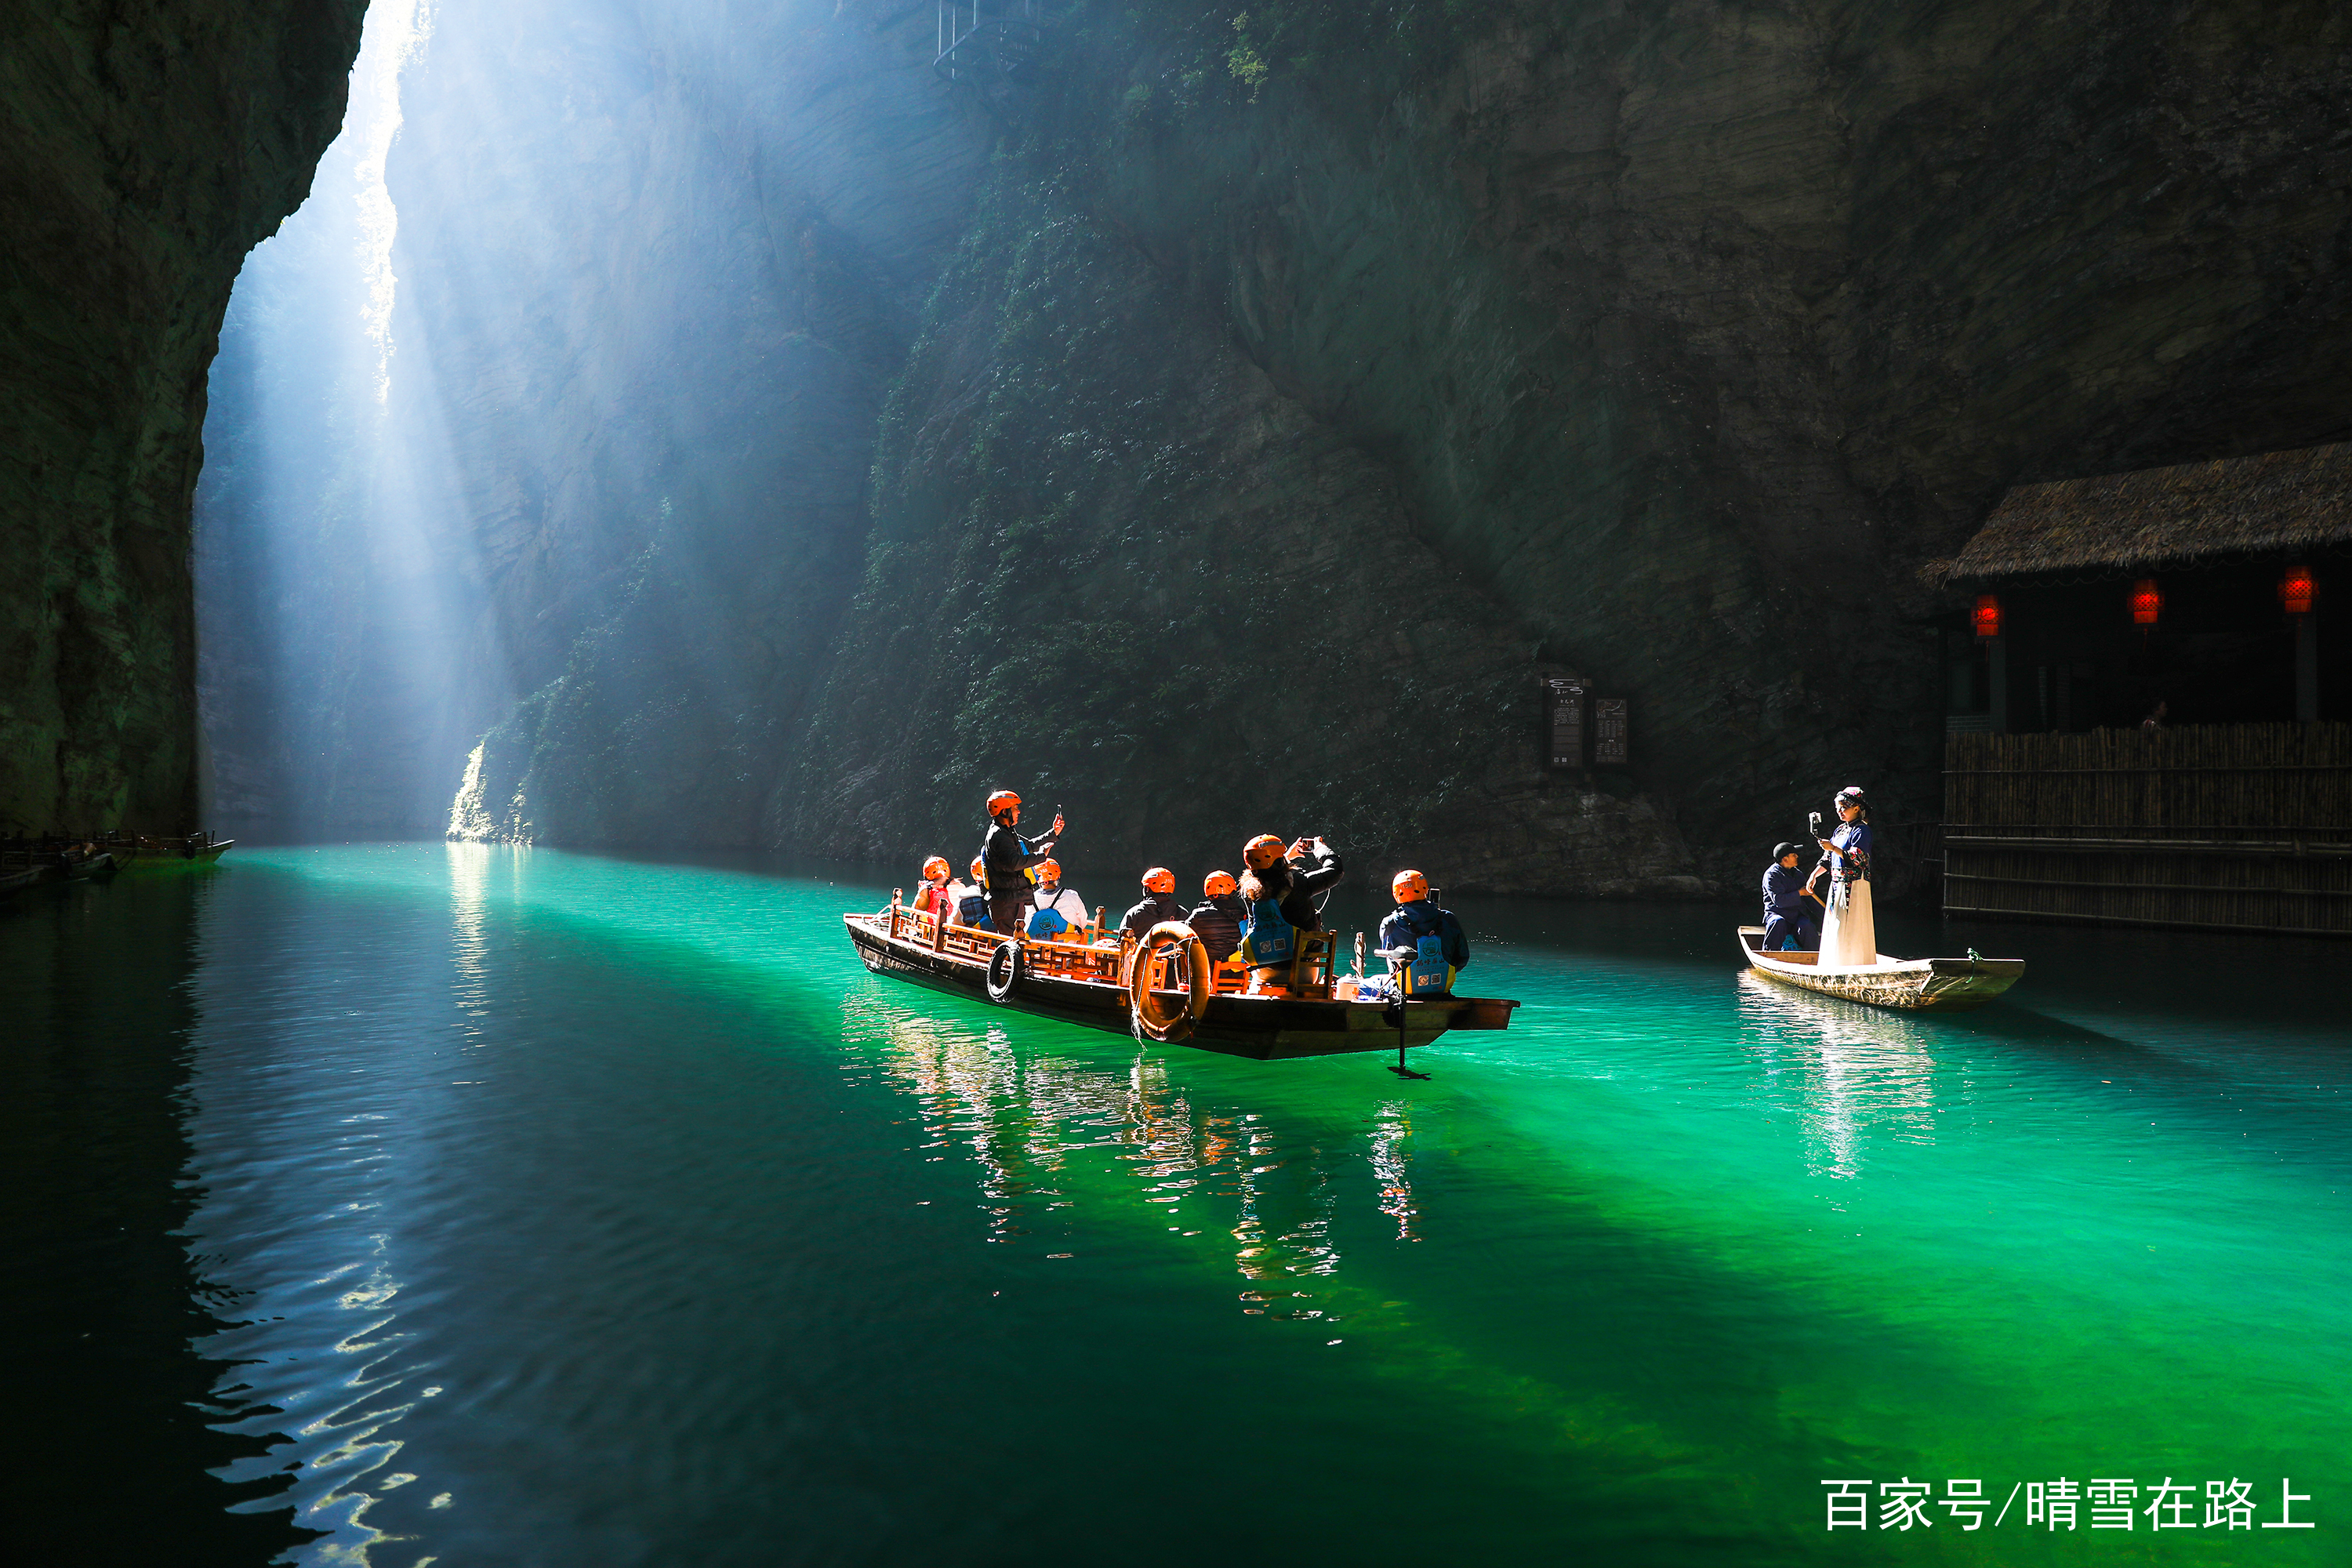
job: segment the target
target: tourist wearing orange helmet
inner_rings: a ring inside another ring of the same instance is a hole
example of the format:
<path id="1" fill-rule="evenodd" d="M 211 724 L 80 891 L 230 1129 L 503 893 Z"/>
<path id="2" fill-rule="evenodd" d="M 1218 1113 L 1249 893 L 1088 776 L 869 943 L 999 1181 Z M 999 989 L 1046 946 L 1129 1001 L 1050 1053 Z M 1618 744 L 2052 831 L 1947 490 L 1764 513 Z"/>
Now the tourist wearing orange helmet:
<path id="1" fill-rule="evenodd" d="M 1034 844 L 1017 833 L 1022 804 L 1017 793 L 1001 788 L 988 795 L 986 805 L 992 823 L 982 849 L 982 880 L 987 893 L 992 929 L 1010 933 L 1024 929 L 1027 907 L 1036 884 L 1035 868 L 1050 858 L 1065 822 L 1057 813 L 1047 837 Z"/>
<path id="2" fill-rule="evenodd" d="M 1164 867 L 1152 867 L 1141 877 L 1142 899 L 1126 912 L 1122 921 L 1121 931 L 1140 939 L 1156 924 L 1164 921 L 1183 922 L 1186 918 L 1185 908 L 1174 898 L 1174 874 Z"/>
<path id="3" fill-rule="evenodd" d="M 1222 869 L 1209 872 L 1202 884 L 1203 900 L 1186 916 L 1187 922 L 1203 942 L 1213 962 L 1223 962 L 1238 951 L 1242 941 L 1241 925 L 1245 910 L 1238 893 L 1236 879 Z"/>
<path id="4" fill-rule="evenodd" d="M 1389 957 L 1392 987 L 1412 999 L 1448 994 L 1456 973 L 1470 962 L 1466 934 L 1455 915 L 1433 904 L 1427 880 L 1418 869 L 1398 872 L 1391 883 L 1396 907 L 1379 927 L 1380 947 Z"/>
<path id="5" fill-rule="evenodd" d="M 950 894 L 951 868 L 944 857 L 935 855 L 929 858 L 922 868 L 924 884 L 914 898 L 913 908 L 918 913 L 929 915 L 953 909 L 953 901 Z"/>
<path id="6" fill-rule="evenodd" d="M 1243 922 L 1244 957 L 1253 970 L 1253 989 L 1276 983 L 1277 971 L 1286 977 L 1297 950 L 1295 933 L 1323 930 L 1315 897 L 1339 883 L 1344 874 L 1341 858 L 1318 837 L 1299 838 L 1285 849 L 1274 835 L 1259 835 L 1244 845 L 1245 868 L 1237 888 L 1244 910 Z"/>
<path id="7" fill-rule="evenodd" d="M 1061 868 L 1056 860 L 1047 859 L 1037 867 L 1038 885 L 1028 908 L 1026 930 L 1031 936 L 1046 940 L 1063 940 L 1075 931 L 1083 931 L 1088 923 L 1087 909 L 1081 896 L 1061 884 Z"/>
<path id="8" fill-rule="evenodd" d="M 954 900 L 955 922 L 973 929 L 987 930 L 994 929 L 991 921 L 989 901 L 982 886 L 983 861 L 975 856 L 969 868 L 969 880 L 954 884 L 950 890 Z"/>

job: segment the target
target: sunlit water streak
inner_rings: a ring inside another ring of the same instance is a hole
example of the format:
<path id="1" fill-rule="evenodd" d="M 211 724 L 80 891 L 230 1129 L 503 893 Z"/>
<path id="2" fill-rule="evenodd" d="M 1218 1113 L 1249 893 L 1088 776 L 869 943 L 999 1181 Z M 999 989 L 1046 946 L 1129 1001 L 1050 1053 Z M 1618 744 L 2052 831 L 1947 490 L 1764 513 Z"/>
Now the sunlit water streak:
<path id="1" fill-rule="evenodd" d="M 258 1452 L 236 1476 L 284 1475 L 315 1562 L 557 1563 L 1156 1561 L 1762 1563 L 1886 1555 L 2003 1563 L 2130 1554 L 2120 1538 L 1941 1527 L 1855 1543 L 1823 1532 L 1821 1477 L 1927 1478 L 2246 1477 L 2273 1518 L 2283 1475 L 2325 1521 L 2343 1519 L 2347 1287 L 2346 1068 L 2323 949 L 2012 930 L 1961 938 L 2037 960 L 2020 996 L 1968 1020 L 1911 1019 L 1761 988 L 1738 974 L 1724 911 L 1471 906 L 1476 987 L 1528 1002 L 1513 1031 L 1433 1047 L 1429 1083 L 1400 1083 L 1370 1057 L 1265 1065 L 1129 1043 L 868 977 L 838 931 L 837 911 L 887 897 L 858 881 L 437 844 L 244 852 L 204 892 L 188 1124 L 201 1197 L 187 1245 L 240 1322 L 204 1346 Z M 2182 1563 L 2340 1561 L 2332 1533 L 2143 1532 L 2129 1550 Z"/>

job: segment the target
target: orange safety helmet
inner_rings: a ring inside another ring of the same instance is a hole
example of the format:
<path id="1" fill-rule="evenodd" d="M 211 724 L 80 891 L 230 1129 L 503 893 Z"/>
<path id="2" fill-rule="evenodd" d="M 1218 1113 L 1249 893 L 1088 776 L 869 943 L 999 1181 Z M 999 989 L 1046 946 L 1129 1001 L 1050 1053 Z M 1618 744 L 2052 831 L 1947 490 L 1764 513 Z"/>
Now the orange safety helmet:
<path id="1" fill-rule="evenodd" d="M 1237 890 L 1237 882 L 1230 873 L 1221 869 L 1213 871 L 1205 877 L 1202 886 L 1203 895 L 1211 898 L 1234 893 Z"/>
<path id="2" fill-rule="evenodd" d="M 1271 834 L 1261 834 L 1247 842 L 1244 847 L 1245 862 L 1249 868 L 1255 871 L 1269 869 L 1278 861 L 1285 858 L 1286 847 L 1282 840 Z"/>
<path id="3" fill-rule="evenodd" d="M 986 799 L 987 814 L 992 818 L 1000 815 L 1008 808 L 1016 808 L 1022 804 L 1020 795 L 1009 790 L 1000 789 L 992 793 Z"/>
<path id="4" fill-rule="evenodd" d="M 1041 863 L 1036 868 L 1038 879 L 1042 882 L 1048 881 L 1057 882 L 1060 879 L 1061 869 L 1056 860 L 1049 858 Z"/>
<path id="5" fill-rule="evenodd" d="M 982 857 L 975 856 L 971 864 L 970 873 L 976 882 L 984 879 L 984 861 Z"/>
<path id="6" fill-rule="evenodd" d="M 950 866 L 944 857 L 934 855 L 925 861 L 921 872 L 927 880 L 945 879 L 950 876 L 951 869 Z"/>
<path id="7" fill-rule="evenodd" d="M 1429 892 L 1427 879 L 1420 871 L 1408 869 L 1398 873 L 1392 879 L 1392 894 L 1400 904 L 1427 900 Z"/>
<path id="8" fill-rule="evenodd" d="M 1141 884 L 1146 890 L 1156 893 L 1173 893 L 1175 883 L 1172 871 L 1163 867 L 1155 867 L 1147 870 L 1142 876 Z"/>

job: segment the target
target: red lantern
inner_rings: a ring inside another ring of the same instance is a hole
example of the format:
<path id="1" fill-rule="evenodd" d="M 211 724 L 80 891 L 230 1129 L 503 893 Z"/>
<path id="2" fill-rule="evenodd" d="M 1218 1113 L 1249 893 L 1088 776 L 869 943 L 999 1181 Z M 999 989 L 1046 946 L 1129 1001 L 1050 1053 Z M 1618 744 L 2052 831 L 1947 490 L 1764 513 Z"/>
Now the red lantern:
<path id="1" fill-rule="evenodd" d="M 2312 611 L 2315 596 L 2315 582 L 2312 570 L 2305 566 L 2292 566 L 2285 571 L 2279 586 L 2279 595 L 2283 605 L 2288 614 L 2296 616 L 2306 615 Z"/>
<path id="2" fill-rule="evenodd" d="M 2135 583 L 2128 597 L 2133 623 L 2143 627 L 2158 625 L 2164 599 L 2154 579 L 2143 579 Z"/>
<path id="3" fill-rule="evenodd" d="M 2001 613 L 1998 596 L 1991 595 L 1982 595 L 1977 598 L 1972 616 L 1972 622 L 1976 637 L 1979 638 L 1998 637 L 2001 633 Z"/>

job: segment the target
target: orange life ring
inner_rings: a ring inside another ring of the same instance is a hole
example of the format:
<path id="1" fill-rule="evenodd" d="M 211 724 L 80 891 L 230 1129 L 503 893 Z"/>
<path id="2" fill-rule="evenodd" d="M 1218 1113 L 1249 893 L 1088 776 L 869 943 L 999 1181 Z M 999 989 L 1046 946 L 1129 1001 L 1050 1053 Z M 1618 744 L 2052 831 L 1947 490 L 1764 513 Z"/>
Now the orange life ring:
<path id="1" fill-rule="evenodd" d="M 1164 1043 L 1181 1040 L 1192 1034 L 1193 1022 L 1205 1014 L 1211 998 L 1213 967 L 1205 945 L 1188 925 L 1176 921 L 1162 921 L 1153 926 L 1133 951 L 1128 984 L 1131 1026 L 1137 1037 Z M 1163 942 L 1181 945 L 1185 952 L 1190 994 L 1186 1005 L 1172 1012 L 1162 1013 L 1160 996 L 1150 987 L 1153 953 Z"/>

